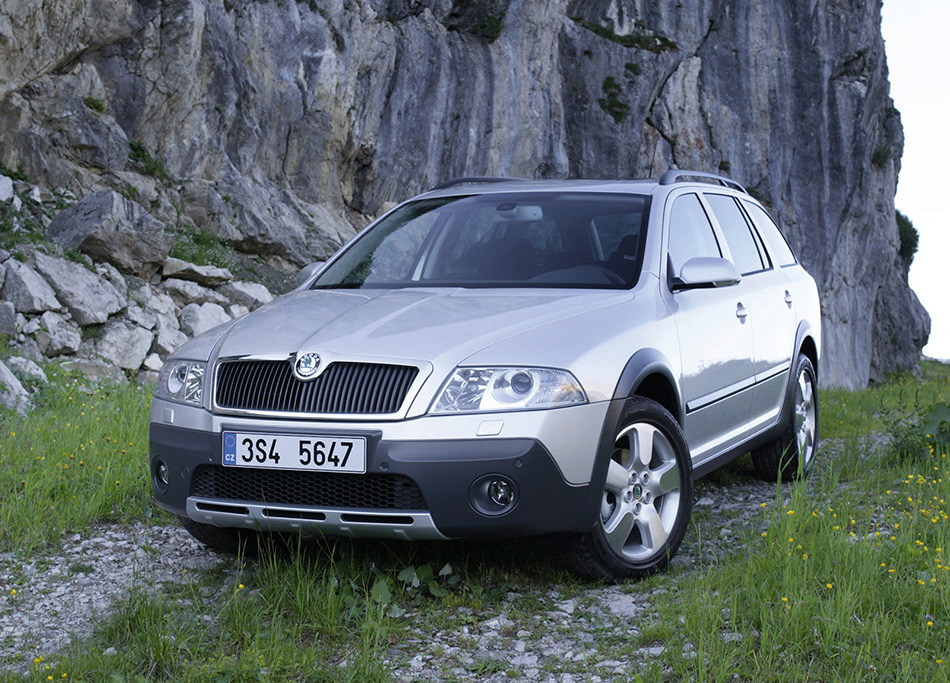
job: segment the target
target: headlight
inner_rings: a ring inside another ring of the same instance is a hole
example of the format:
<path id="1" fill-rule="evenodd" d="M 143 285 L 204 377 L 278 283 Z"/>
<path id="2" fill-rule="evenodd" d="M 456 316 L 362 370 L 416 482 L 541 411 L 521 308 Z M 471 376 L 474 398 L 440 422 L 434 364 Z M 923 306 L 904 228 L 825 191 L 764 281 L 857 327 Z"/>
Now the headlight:
<path id="1" fill-rule="evenodd" d="M 587 399 L 582 387 L 572 374 L 563 370 L 515 367 L 492 367 L 488 368 L 457 368 L 443 387 L 430 412 L 434 414 L 448 414 L 461 412 L 522 410 L 551 408 L 586 403 Z"/>
<path id="2" fill-rule="evenodd" d="M 155 392 L 155 397 L 199 405 L 202 401 L 202 392 L 206 363 L 191 361 L 176 360 L 167 362 L 163 367 Z"/>

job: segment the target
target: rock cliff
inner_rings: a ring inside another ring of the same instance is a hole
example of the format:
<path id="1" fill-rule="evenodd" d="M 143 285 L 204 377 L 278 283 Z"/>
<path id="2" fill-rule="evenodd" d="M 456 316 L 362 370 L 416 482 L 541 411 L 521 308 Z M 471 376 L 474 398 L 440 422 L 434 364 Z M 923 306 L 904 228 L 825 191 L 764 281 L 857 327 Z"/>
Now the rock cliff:
<path id="1" fill-rule="evenodd" d="M 0 164 L 35 183 L 80 197 L 103 191 L 118 192 L 179 236 L 197 229 L 240 251 L 288 268 L 327 257 L 374 214 L 451 176 L 592 177 L 655 177 L 671 166 L 721 172 L 735 178 L 772 209 L 794 248 L 820 284 L 824 321 L 823 384 L 858 387 L 892 369 L 914 367 L 929 330 L 929 318 L 906 283 L 893 204 L 903 140 L 899 115 L 890 99 L 878 1 L 824 0 L 802 4 L 773 0 L 684 0 L 678 3 L 608 0 L 5 0 L 0 9 Z"/>

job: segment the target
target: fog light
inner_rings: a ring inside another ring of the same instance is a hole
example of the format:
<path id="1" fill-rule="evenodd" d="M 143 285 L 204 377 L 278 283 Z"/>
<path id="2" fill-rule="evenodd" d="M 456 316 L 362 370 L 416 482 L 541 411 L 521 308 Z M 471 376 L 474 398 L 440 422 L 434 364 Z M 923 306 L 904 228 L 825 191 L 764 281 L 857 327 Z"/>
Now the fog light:
<path id="1" fill-rule="evenodd" d="M 488 490 L 491 500 L 496 504 L 503 507 L 509 505 L 513 499 L 513 494 L 511 488 L 507 482 L 503 480 L 498 479 L 492 481 L 489 485 Z"/>
<path id="2" fill-rule="evenodd" d="M 469 497 L 472 507 L 481 514 L 488 516 L 497 516 L 504 515 L 512 511 L 518 505 L 519 495 L 517 485 L 510 478 L 497 474 L 487 474 L 474 481 L 469 490 Z"/>
<path id="3" fill-rule="evenodd" d="M 167 490 L 169 482 L 169 470 L 167 464 L 161 460 L 157 460 L 154 471 L 153 484 L 158 492 L 163 493 Z"/>

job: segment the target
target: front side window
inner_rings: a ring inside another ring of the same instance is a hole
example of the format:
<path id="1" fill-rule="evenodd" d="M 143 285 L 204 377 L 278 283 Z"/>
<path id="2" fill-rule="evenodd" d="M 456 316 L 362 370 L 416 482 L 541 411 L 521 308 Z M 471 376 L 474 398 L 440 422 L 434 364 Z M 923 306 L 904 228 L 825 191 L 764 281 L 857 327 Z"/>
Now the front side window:
<path id="1" fill-rule="evenodd" d="M 631 287 L 639 277 L 650 198 L 638 195 L 553 192 L 549 193 L 502 193 L 418 200 L 397 209 L 357 238 L 316 280 L 311 288 L 396 288 L 418 286 L 503 287 Z"/>

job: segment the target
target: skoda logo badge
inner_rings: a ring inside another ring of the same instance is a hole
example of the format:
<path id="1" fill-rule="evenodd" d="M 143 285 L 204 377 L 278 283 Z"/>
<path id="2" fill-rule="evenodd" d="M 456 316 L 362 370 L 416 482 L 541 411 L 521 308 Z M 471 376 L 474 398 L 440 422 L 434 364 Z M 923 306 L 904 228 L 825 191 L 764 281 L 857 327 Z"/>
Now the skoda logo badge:
<path id="1" fill-rule="evenodd" d="M 315 353 L 307 353 L 297 357 L 293 369 L 294 374 L 297 379 L 304 381 L 312 379 L 316 376 L 321 364 L 321 360 L 319 355 Z"/>

